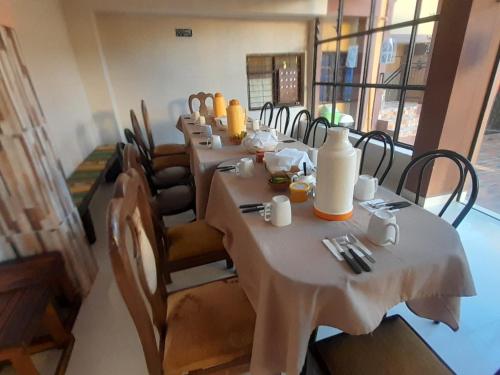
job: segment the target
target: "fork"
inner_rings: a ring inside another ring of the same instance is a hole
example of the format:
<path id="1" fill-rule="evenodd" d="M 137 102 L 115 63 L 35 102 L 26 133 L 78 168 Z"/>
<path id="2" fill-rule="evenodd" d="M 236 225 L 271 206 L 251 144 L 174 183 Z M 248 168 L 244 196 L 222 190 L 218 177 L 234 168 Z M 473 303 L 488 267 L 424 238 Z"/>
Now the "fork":
<path id="1" fill-rule="evenodd" d="M 371 263 L 375 263 L 375 259 L 370 255 L 361 247 L 358 245 L 357 244 L 357 239 L 350 233 L 348 233 L 345 237 L 346 242 L 353 246 L 355 246 Z"/>

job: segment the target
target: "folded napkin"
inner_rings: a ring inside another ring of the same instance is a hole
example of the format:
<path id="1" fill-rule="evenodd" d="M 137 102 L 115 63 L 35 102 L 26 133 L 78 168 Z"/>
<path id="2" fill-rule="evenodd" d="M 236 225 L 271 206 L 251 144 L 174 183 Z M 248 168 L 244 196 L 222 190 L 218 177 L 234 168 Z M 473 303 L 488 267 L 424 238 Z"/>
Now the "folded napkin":
<path id="1" fill-rule="evenodd" d="M 278 139 L 276 135 L 272 133 L 268 132 L 256 131 L 257 132 L 250 133 L 244 138 L 242 143 L 248 152 L 265 151 L 274 151 L 278 143 Z"/>
<path id="2" fill-rule="evenodd" d="M 293 166 L 297 166 L 301 169 L 303 168 L 303 164 L 305 161 L 307 170 L 311 170 L 315 167 L 308 156 L 307 152 L 299 150 L 292 148 L 285 148 L 276 153 L 266 152 L 264 158 L 267 168 L 271 174 L 282 172 L 288 172 Z"/>

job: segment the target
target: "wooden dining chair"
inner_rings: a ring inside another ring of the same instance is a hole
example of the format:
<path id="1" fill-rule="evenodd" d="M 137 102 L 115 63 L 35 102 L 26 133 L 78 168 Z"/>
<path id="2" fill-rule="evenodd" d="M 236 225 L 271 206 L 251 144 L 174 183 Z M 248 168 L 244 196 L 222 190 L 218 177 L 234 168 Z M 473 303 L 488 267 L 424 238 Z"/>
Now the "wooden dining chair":
<path id="1" fill-rule="evenodd" d="M 267 102 L 262 106 L 261 110 L 259 120 L 261 124 L 270 127 L 272 122 L 274 109 L 272 102 Z M 267 117 L 269 114 L 269 118 Z"/>
<path id="2" fill-rule="evenodd" d="M 274 126 L 275 129 L 284 134 L 286 134 L 289 125 L 290 115 L 290 111 L 288 106 L 283 106 L 281 107 L 280 107 L 276 115 Z M 285 117 L 283 124 L 283 112 Z"/>
<path id="3" fill-rule="evenodd" d="M 198 110 L 202 116 L 208 117 L 210 115 L 209 110 L 209 108 L 206 103 L 209 98 L 212 100 L 212 107 L 213 109 L 214 98 L 213 94 L 209 93 L 201 92 L 196 93 L 198 94 L 193 94 L 189 96 L 188 100 L 188 104 L 190 112 L 191 113 L 195 112 L 193 105 L 196 99 L 197 101 L 198 99 L 199 105 Z"/>
<path id="4" fill-rule="evenodd" d="M 163 244 L 156 234 L 147 195 L 138 180 L 123 174 L 118 177 L 116 190 L 119 194 L 112 199 L 108 207 L 107 220 L 109 253 L 116 282 L 134 322 L 145 357 L 149 375 L 169 375 L 213 373 L 238 366 L 247 368 L 251 355 L 255 318 L 255 314 L 237 279 L 233 278 L 211 282 L 195 287 L 167 294 L 161 267 L 162 261 Z"/>
<path id="5" fill-rule="evenodd" d="M 311 124 L 311 116 L 310 112 L 306 109 L 302 109 L 304 110 L 299 111 L 295 117 L 292 124 L 291 128 L 290 137 L 294 138 L 299 141 L 300 140 L 300 136 L 301 122 L 305 117 L 306 128 L 305 126 L 304 135 L 308 130 Z M 294 135 L 295 132 L 295 137 Z"/>
<path id="6" fill-rule="evenodd" d="M 141 99 L 141 109 L 143 120 L 144 127 L 147 135 L 149 151 L 153 158 L 162 156 L 166 156 L 180 154 L 187 154 L 188 150 L 186 145 L 182 144 L 164 144 L 156 146 L 154 140 L 148 112 L 145 101 Z"/>
<path id="7" fill-rule="evenodd" d="M 222 233 L 207 224 L 205 220 L 199 220 L 189 223 L 177 225 L 167 228 L 162 228 L 160 235 L 165 241 L 167 252 L 166 260 L 169 260 L 164 266 L 164 272 L 169 283 L 171 273 L 186 269 L 219 261 L 224 260 L 228 269 L 233 268 L 233 263 L 226 251 L 223 244 L 223 238 Z M 125 173 L 130 177 L 138 179 L 144 186 L 143 191 L 148 192 L 145 181 L 140 174 L 140 170 L 132 168 Z M 151 200 L 156 219 L 162 219 L 156 204 Z"/>
<path id="8" fill-rule="evenodd" d="M 308 369 L 307 374 L 339 374 L 362 375 L 368 374 L 377 375 L 419 375 L 423 374 L 444 375 L 455 374 L 448 366 L 401 316 L 395 315 L 383 320 L 379 327 L 369 334 L 354 336 L 343 333 L 319 341 L 311 345 L 312 359 L 318 366 L 311 366 L 308 362 Z M 316 371 L 309 371 L 312 367 Z"/>
<path id="9" fill-rule="evenodd" d="M 470 174 L 471 180 L 471 189 L 470 196 L 467 202 L 460 211 L 458 215 L 452 223 L 455 228 L 461 223 L 473 206 L 477 198 L 479 189 L 479 184 L 477 174 L 470 161 L 461 155 L 454 151 L 443 149 L 440 149 L 424 153 L 412 159 L 402 172 L 398 186 L 396 190 L 396 194 L 400 195 L 405 184 L 409 173 L 414 167 L 419 166 L 420 170 L 418 173 L 417 186 L 414 203 L 419 204 L 422 181 L 427 168 L 432 165 L 435 160 L 443 158 L 449 160 L 455 164 L 458 170 L 459 177 L 458 182 L 453 192 L 437 215 L 442 218 L 442 216 L 455 198 L 459 201 L 468 175 Z"/>
<path id="10" fill-rule="evenodd" d="M 309 145 L 313 147 L 319 147 L 326 141 L 327 137 L 327 131 L 331 126 L 329 122 L 326 118 L 322 117 L 318 117 L 313 121 L 312 122 L 310 126 L 307 130 L 304 139 L 304 144 Z M 317 146 L 316 143 L 316 134 L 318 127 L 323 128 L 324 130 L 324 134 L 323 141 Z M 311 139 L 310 140 L 311 133 L 313 133 L 312 142 L 312 144 L 309 143 Z"/>
<path id="11" fill-rule="evenodd" d="M 189 184 L 183 184 L 177 185 L 164 189 L 157 189 L 152 179 L 148 180 L 147 176 L 140 161 L 140 155 L 136 148 L 129 144 L 125 144 L 123 150 L 123 166 L 122 171 L 126 172 L 132 169 L 136 171 L 141 180 L 144 185 L 144 189 L 146 190 L 153 200 L 159 216 L 168 216 L 178 214 L 190 210 L 195 211 L 195 195 L 193 187 Z M 155 195 L 153 199 L 153 192 Z"/>
<path id="12" fill-rule="evenodd" d="M 363 174 L 363 168 L 365 160 L 367 153 L 366 151 L 369 143 L 373 140 L 379 141 L 383 143 L 383 150 L 382 155 L 378 164 L 373 174 L 373 177 L 377 177 L 380 170 L 381 176 L 377 179 L 380 186 L 385 179 L 390 170 L 391 169 L 394 157 L 394 144 L 391 137 L 387 133 L 380 131 L 375 130 L 367 133 L 363 134 L 355 144 L 354 147 L 358 147 L 363 143 L 359 174 Z M 387 155 L 387 162 L 384 170 L 381 170 L 381 168 L 386 158 Z M 373 151 L 369 151 L 370 155 L 373 155 Z"/>

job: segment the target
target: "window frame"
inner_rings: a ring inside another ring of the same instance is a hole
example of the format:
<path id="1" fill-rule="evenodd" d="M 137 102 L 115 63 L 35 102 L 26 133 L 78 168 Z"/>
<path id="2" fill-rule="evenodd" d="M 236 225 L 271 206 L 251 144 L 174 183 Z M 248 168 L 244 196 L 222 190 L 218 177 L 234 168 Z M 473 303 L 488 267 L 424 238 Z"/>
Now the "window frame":
<path id="1" fill-rule="evenodd" d="M 365 103 L 365 96 L 367 89 L 389 89 L 399 90 L 398 108 L 393 136 L 392 137 L 395 145 L 408 149 L 413 150 L 413 145 L 398 141 L 404 109 L 407 91 L 423 91 L 425 96 L 426 84 L 421 85 L 407 84 L 410 76 L 412 58 L 415 50 L 416 40 L 419 25 L 434 22 L 433 40 L 436 34 L 439 20 L 440 3 L 438 3 L 436 15 L 419 18 L 423 0 L 416 0 L 415 9 L 413 19 L 406 21 L 378 27 L 374 27 L 376 0 L 370 0 L 370 12 L 367 22 L 366 30 L 352 33 L 342 34 L 343 13 L 345 0 L 339 0 L 337 13 L 336 36 L 319 40 L 320 28 L 320 19 L 316 17 L 314 32 L 314 44 L 311 113 L 315 112 L 317 98 L 316 97 L 317 88 L 324 87 L 332 87 L 332 111 L 334 115 L 337 102 L 337 90 L 346 87 L 357 88 L 361 90 L 357 107 L 357 115 L 354 128 L 350 129 L 357 134 L 363 134 L 362 128 L 363 114 Z M 407 54 L 404 63 L 401 67 L 401 79 L 399 84 L 367 83 L 367 75 L 369 70 L 372 36 L 377 33 L 403 28 L 411 27 L 410 37 Z M 340 42 L 347 39 L 360 37 L 367 36 L 366 45 L 363 49 L 365 57 L 359 83 L 342 83 L 338 78 L 340 54 Z M 317 81 L 318 58 L 318 46 L 331 42 L 336 42 L 334 70 L 332 82 Z"/>
<path id="2" fill-rule="evenodd" d="M 257 54 L 246 54 L 246 61 L 247 87 L 248 108 L 250 111 L 261 110 L 263 106 L 257 107 L 251 107 L 250 84 L 250 77 L 262 74 L 271 74 L 272 78 L 272 100 L 273 106 L 278 108 L 283 106 L 298 107 L 304 106 L 304 84 L 305 74 L 304 70 L 305 64 L 305 52 L 299 52 L 295 53 L 292 52 L 288 53 Z M 278 74 L 276 59 L 281 57 L 297 57 L 298 73 L 298 97 L 299 101 L 294 103 L 278 103 L 278 86 L 279 85 Z M 272 72 L 252 73 L 249 72 L 249 65 L 248 61 L 249 57 L 268 57 L 272 58 Z"/>

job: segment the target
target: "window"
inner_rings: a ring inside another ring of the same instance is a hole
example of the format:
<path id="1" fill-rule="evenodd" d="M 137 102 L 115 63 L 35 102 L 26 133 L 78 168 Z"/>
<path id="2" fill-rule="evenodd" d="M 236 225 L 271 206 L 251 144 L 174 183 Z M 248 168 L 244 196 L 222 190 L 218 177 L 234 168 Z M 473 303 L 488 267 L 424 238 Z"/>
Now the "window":
<path id="1" fill-rule="evenodd" d="M 369 0 L 357 2 L 355 7 L 352 2 L 339 0 L 335 1 L 329 0 L 338 4 L 337 13 L 326 18 L 316 20 L 314 77 L 313 88 L 313 103 L 314 116 L 324 116 L 334 124 L 352 127 L 355 131 L 365 132 L 377 129 L 391 134 L 396 144 L 408 147 L 413 145 L 419 121 L 422 102 L 424 96 L 434 37 L 438 21 L 439 0 Z"/>
<path id="2" fill-rule="evenodd" d="M 303 77 L 302 70 L 304 54 L 282 54 L 278 55 L 247 55 L 247 67 L 249 110 L 258 110 L 267 102 L 272 102 L 274 106 L 293 105 L 302 105 L 303 89 Z"/>

